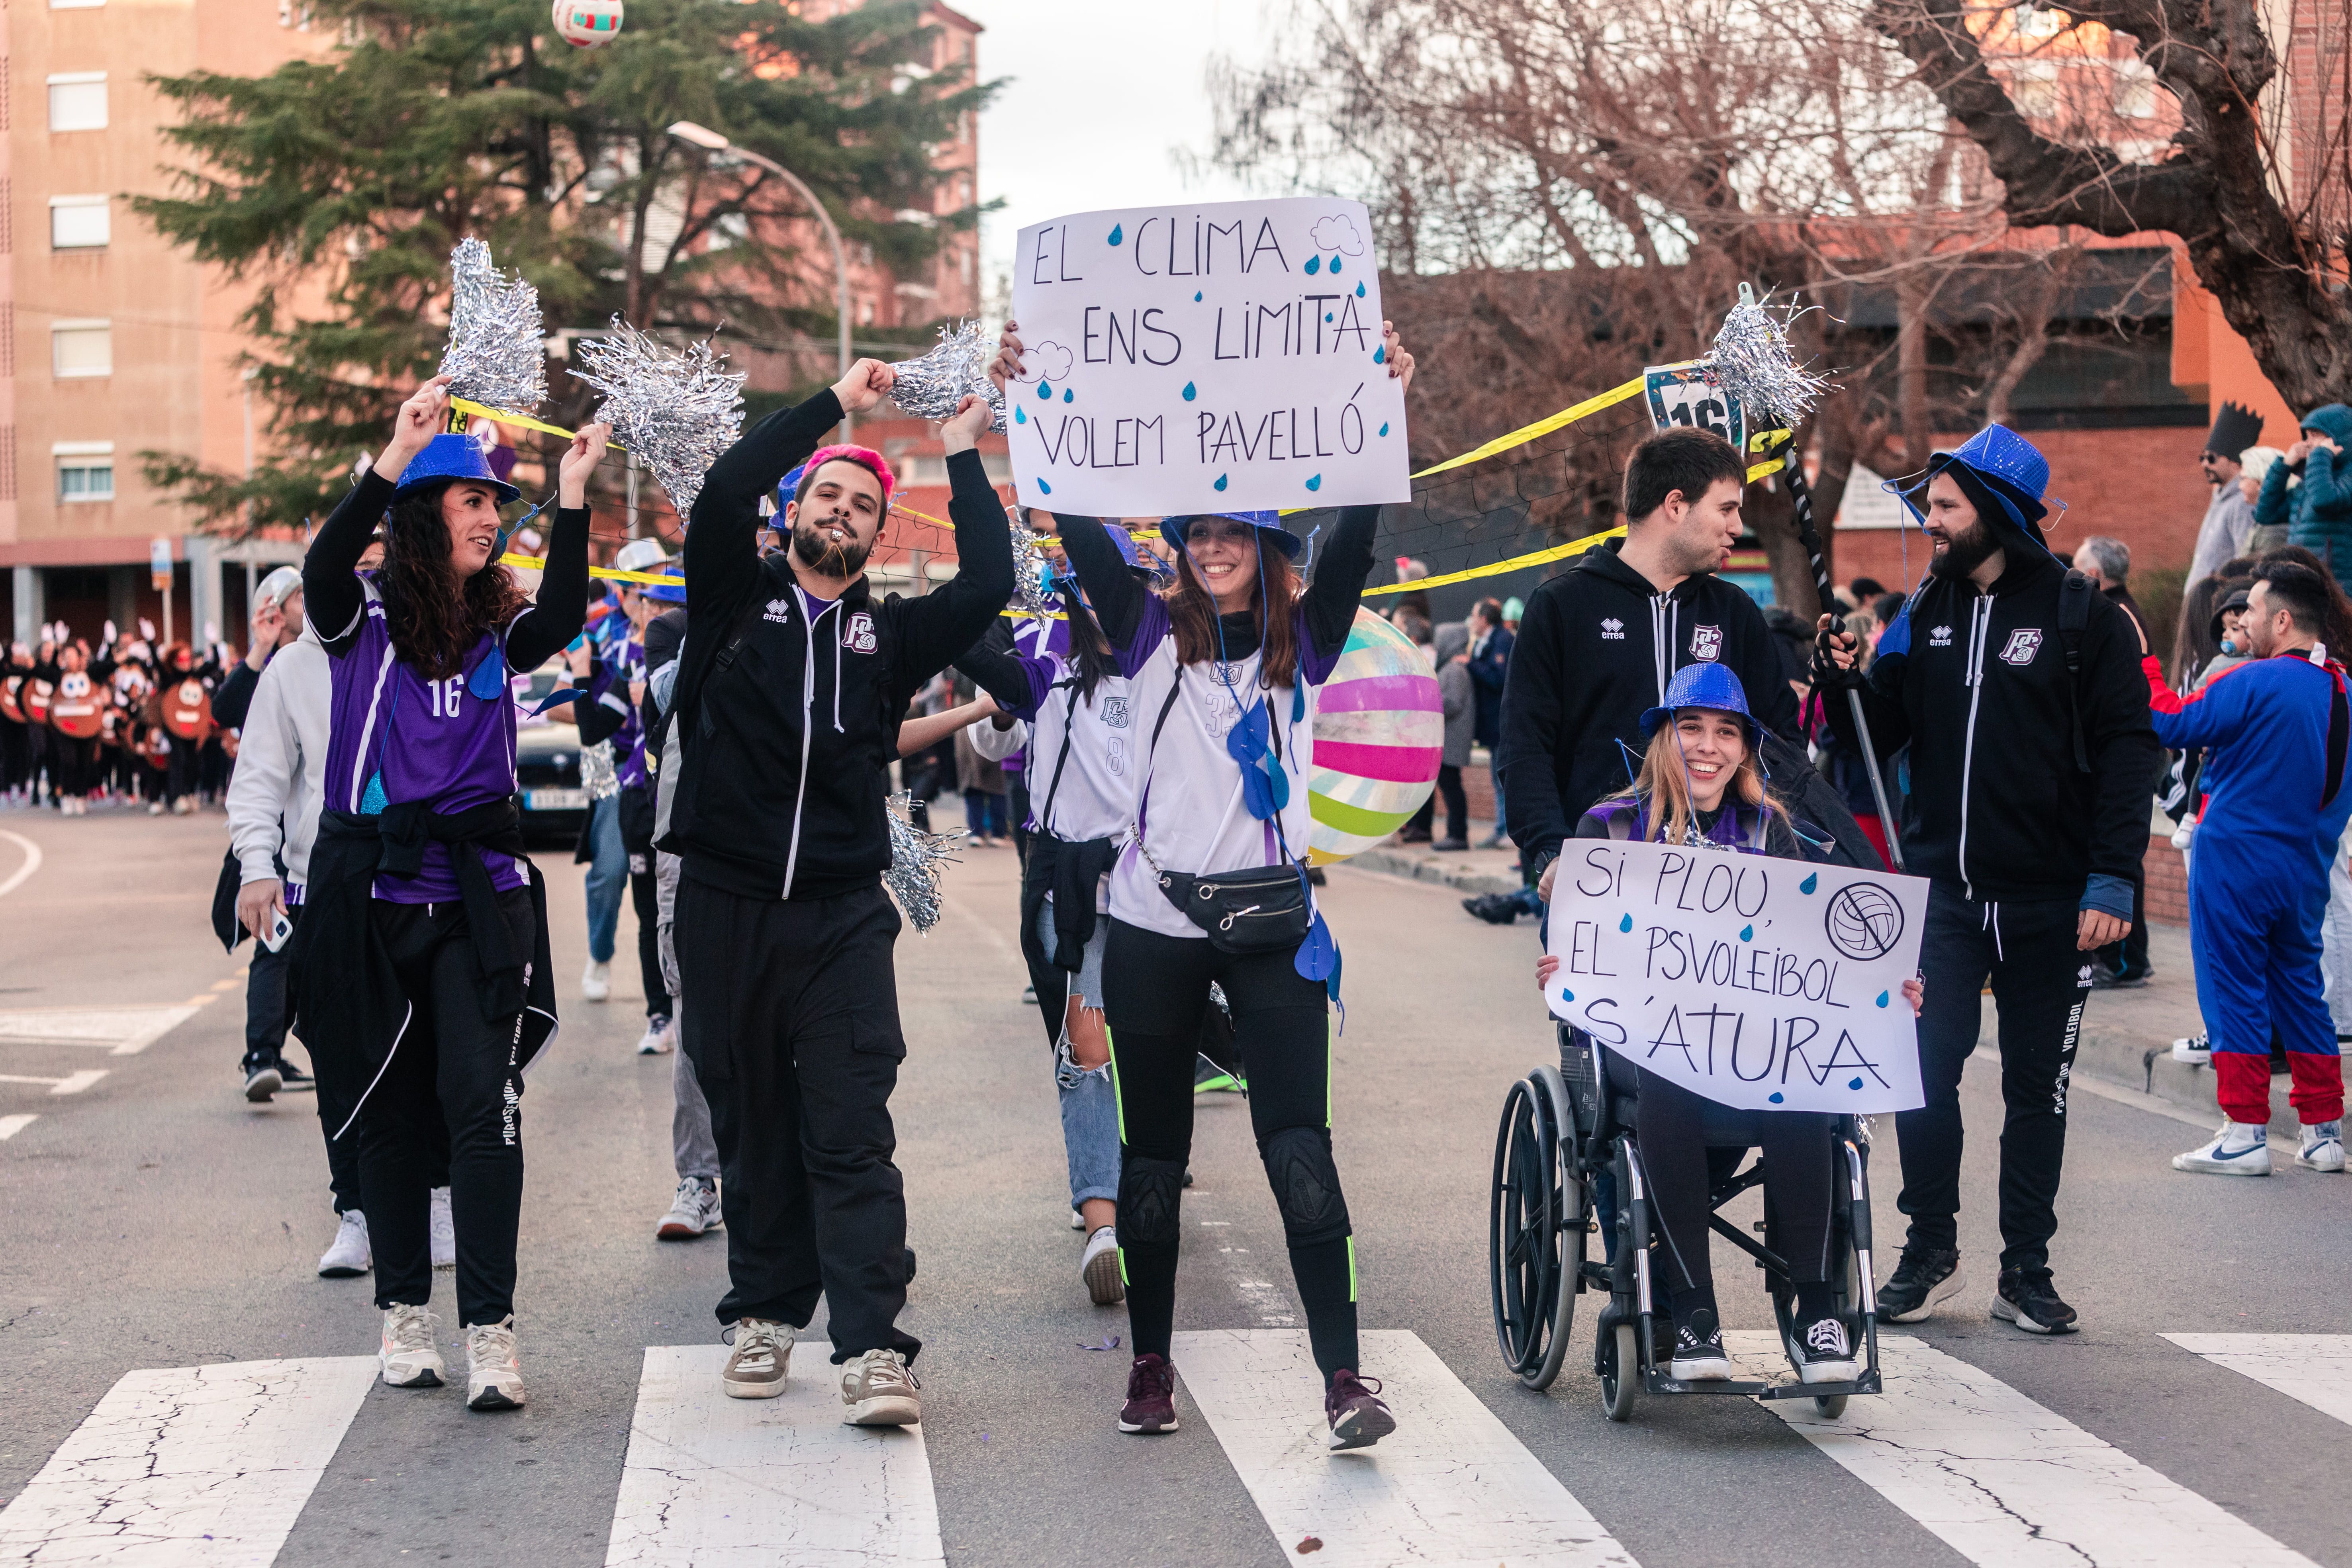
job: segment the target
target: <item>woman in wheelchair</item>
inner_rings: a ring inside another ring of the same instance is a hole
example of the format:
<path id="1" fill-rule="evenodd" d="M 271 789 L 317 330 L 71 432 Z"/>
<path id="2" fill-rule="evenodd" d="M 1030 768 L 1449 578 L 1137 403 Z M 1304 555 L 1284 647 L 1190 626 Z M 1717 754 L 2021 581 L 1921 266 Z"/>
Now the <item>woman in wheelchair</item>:
<path id="1" fill-rule="evenodd" d="M 1831 1272 L 1833 1116 L 1823 1112 L 1741 1110 L 1713 1102 L 1612 1052 L 1605 1056 L 1611 1090 L 1637 1097 L 1634 1133 L 1649 1185 L 1651 1210 L 1664 1238 L 1661 1259 L 1674 1330 L 1671 1376 L 1682 1381 L 1729 1379 L 1734 1370 L 1724 1348 L 1713 1287 L 1708 1228 L 1713 1184 L 1708 1152 L 1761 1145 L 1766 1191 L 1797 1298 L 1788 1352 L 1801 1382 L 1836 1384 L 1856 1376 L 1854 1349 L 1837 1314 Z M 1648 841 L 1799 859 L 1822 859 L 1769 788 L 1759 758 L 1760 733 L 1736 674 L 1717 663 L 1695 663 L 1675 673 L 1662 704 L 1643 715 L 1647 748 L 1633 787 L 1596 803 L 1577 825 L 1577 837 Z M 1538 984 L 1549 981 L 1558 961 L 1548 955 L 1538 963 Z M 1912 979 L 1903 988 L 1916 1013 L 1920 1003 L 1919 983 Z"/>

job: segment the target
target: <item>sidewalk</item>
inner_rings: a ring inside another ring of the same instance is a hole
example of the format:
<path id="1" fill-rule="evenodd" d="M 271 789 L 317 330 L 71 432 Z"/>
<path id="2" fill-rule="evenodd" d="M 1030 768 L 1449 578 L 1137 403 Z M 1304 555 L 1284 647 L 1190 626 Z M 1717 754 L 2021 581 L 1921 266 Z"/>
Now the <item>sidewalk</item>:
<path id="1" fill-rule="evenodd" d="M 1416 880 L 1439 883 L 1466 895 L 1511 892 L 1521 886 L 1517 850 L 1507 844 L 1499 849 L 1473 848 L 1463 852 L 1436 853 L 1426 844 L 1402 844 L 1393 837 L 1374 847 L 1357 854 L 1348 863 L 1362 868 Z M 1468 841 L 1477 847 L 1494 831 L 1493 822 L 1473 818 Z"/>

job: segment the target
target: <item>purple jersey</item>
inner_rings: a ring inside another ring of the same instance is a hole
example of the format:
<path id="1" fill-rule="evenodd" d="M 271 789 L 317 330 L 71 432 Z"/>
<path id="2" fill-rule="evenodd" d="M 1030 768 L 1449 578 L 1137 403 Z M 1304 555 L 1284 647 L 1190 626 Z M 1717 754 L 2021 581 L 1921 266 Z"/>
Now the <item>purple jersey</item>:
<path id="1" fill-rule="evenodd" d="M 390 805 L 423 800 L 436 815 L 454 815 L 515 794 L 516 710 L 509 691 L 504 648 L 506 634 L 532 610 L 528 606 L 499 634 L 485 633 L 466 657 L 460 674 L 443 680 L 429 680 L 397 657 L 390 638 L 381 595 L 370 581 L 355 624 L 325 644 L 331 658 L 331 709 L 322 804 L 331 810 L 373 814 Z M 456 901 L 460 896 L 450 847 L 428 840 L 417 877 L 378 877 L 373 896 L 397 904 Z M 495 888 L 502 891 L 527 886 L 527 874 L 513 858 L 485 847 L 481 856 Z M 369 786 L 381 779 L 380 797 Z"/>

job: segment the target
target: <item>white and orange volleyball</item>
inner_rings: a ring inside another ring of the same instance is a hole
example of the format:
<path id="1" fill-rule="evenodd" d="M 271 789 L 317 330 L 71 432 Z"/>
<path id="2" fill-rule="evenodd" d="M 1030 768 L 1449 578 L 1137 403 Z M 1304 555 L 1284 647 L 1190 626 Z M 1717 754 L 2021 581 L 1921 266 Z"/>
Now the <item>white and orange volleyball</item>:
<path id="1" fill-rule="evenodd" d="M 1319 691 L 1313 726 L 1314 748 L 1308 777 L 1312 821 L 1308 859 L 1318 866 L 1345 859 L 1391 837 L 1431 797 L 1442 758 L 1444 726 L 1442 697 L 1428 657 L 1399 630 L 1368 608 L 1361 608 L 1331 677 Z"/>
<path id="2" fill-rule="evenodd" d="M 574 47 L 592 47 L 610 42 L 622 28 L 624 15 L 623 0 L 553 0 L 552 19 L 555 31 Z"/>

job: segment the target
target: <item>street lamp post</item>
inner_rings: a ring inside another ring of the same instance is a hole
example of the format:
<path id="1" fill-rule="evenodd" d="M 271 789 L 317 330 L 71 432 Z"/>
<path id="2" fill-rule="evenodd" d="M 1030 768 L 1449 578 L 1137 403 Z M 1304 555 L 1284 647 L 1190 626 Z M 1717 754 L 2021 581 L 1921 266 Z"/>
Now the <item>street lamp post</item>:
<path id="1" fill-rule="evenodd" d="M 667 127 L 669 135 L 686 143 L 714 153 L 727 152 L 755 163 L 786 182 L 801 196 L 821 224 L 832 247 L 836 268 L 837 293 L 838 355 L 841 374 L 845 376 L 852 363 L 850 305 L 850 279 L 841 232 L 823 203 L 802 179 L 770 158 L 732 142 L 722 134 L 694 122 L 680 121 Z M 854 425 L 846 415 L 842 425 L 845 437 L 850 434 Z"/>

